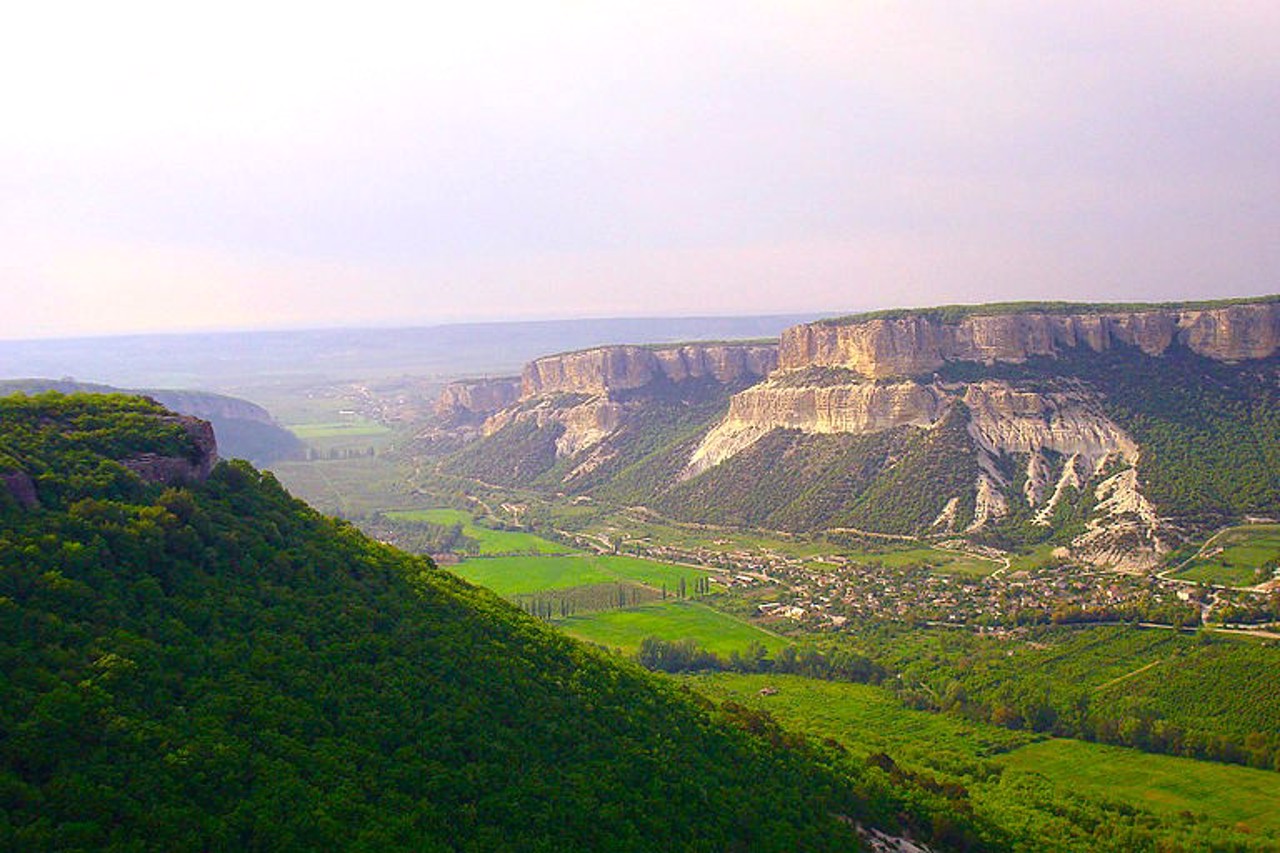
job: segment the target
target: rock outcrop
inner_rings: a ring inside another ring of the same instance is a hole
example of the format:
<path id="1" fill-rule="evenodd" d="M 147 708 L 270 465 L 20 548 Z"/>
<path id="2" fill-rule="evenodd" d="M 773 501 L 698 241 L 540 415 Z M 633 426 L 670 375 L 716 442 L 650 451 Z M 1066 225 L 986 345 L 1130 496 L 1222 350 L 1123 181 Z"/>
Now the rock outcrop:
<path id="1" fill-rule="evenodd" d="M 499 378 L 451 382 L 443 388 L 435 406 L 435 415 L 447 419 L 470 418 L 485 418 L 519 401 L 521 392 L 521 381 L 519 377 L 505 377 Z"/>
<path id="2" fill-rule="evenodd" d="M 40 505 L 34 482 L 27 473 L 20 471 L 0 472 L 0 483 L 19 506 L 25 509 L 32 509 Z"/>
<path id="3" fill-rule="evenodd" d="M 555 476 L 561 487 L 572 488 L 602 467 L 625 465 L 651 453 L 629 431 L 651 436 L 653 430 L 699 418 L 704 424 L 718 415 L 731 392 L 759 381 L 777 366 L 777 344 L 746 342 L 645 346 L 609 346 L 541 358 L 524 366 L 518 398 L 490 414 L 480 426 L 462 416 L 419 433 L 420 446 L 466 447 L 464 454 L 449 463 L 456 471 L 482 472 L 500 482 L 510 481 L 518 470 L 527 481 L 529 470 L 544 472 L 559 460 L 569 460 Z M 473 389 L 453 385 L 441 399 L 441 412 L 477 405 Z M 647 424 L 639 427 L 637 417 L 647 418 Z M 480 441 L 469 444 L 469 432 Z"/>
<path id="4" fill-rule="evenodd" d="M 690 344 L 665 347 L 610 346 L 541 358 L 525 366 L 522 375 L 520 404 L 496 412 L 484 423 L 484 435 L 491 435 L 513 423 L 533 420 L 539 428 L 557 423 L 563 430 L 556 442 L 557 457 L 573 456 L 593 447 L 625 423 L 629 404 L 614 398 L 621 392 L 639 392 L 658 383 L 683 383 L 692 380 L 711 380 L 722 385 L 757 381 L 777 366 L 777 345 L 752 343 L 728 344 Z M 564 395 L 574 395 L 584 398 L 570 405 L 563 405 Z"/>
<path id="5" fill-rule="evenodd" d="M 522 398 L 551 394 L 600 394 L 638 389 L 663 379 L 678 382 L 707 377 L 723 384 L 745 380 L 763 378 L 777 366 L 778 346 L 772 343 L 748 344 L 690 344 L 665 347 L 610 346 L 540 358 L 526 365 L 522 374 Z"/>
<path id="6" fill-rule="evenodd" d="M 951 322 L 929 312 L 909 313 L 902 316 L 825 321 L 793 327 L 782 332 L 778 366 L 785 371 L 817 366 L 846 368 L 871 379 L 925 376 L 950 361 L 1023 362 L 1035 356 L 1056 357 L 1071 349 L 1084 348 L 1098 352 L 1120 345 L 1135 347 L 1147 355 L 1160 356 L 1172 346 L 1183 346 L 1206 358 L 1234 362 L 1268 357 L 1280 348 L 1280 302 L 1256 302 L 1193 310 L 1165 309 L 1073 313 L 1040 311 L 982 314 L 980 307 Z"/>
<path id="7" fill-rule="evenodd" d="M 208 422 L 189 416 L 173 415 L 162 418 L 165 422 L 177 423 L 183 426 L 193 443 L 193 452 L 184 456 L 171 456 L 152 453 L 145 453 L 119 460 L 124 466 L 143 479 L 152 482 L 174 485 L 201 482 L 207 479 L 218 459 L 217 446 L 212 425 Z"/>

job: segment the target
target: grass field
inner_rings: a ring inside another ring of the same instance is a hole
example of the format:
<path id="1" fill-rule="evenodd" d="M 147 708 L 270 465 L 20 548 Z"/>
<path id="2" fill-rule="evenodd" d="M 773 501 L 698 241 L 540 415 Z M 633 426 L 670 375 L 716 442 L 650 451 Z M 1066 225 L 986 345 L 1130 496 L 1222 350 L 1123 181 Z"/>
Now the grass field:
<path id="1" fill-rule="evenodd" d="M 1028 733 L 907 708 L 889 691 L 871 685 L 826 681 L 783 675 L 768 676 L 722 673 L 689 677 L 695 688 L 720 699 L 730 699 L 768 711 L 790 727 L 821 737 L 834 737 L 857 755 L 885 752 L 900 760 L 907 758 L 931 765 L 947 753 L 972 759 L 1005 752 L 1030 743 L 1035 737 Z M 777 689 L 777 694 L 761 697 L 758 690 L 767 686 Z"/>
<path id="2" fill-rule="evenodd" d="M 1064 786 L 1069 785 L 1085 793 L 1140 804 L 1154 812 L 1174 814 L 1186 811 L 1205 814 L 1224 823 L 1243 824 L 1251 829 L 1280 831 L 1280 773 L 1146 753 L 1123 748 L 1066 739 L 1052 739 L 1021 748 L 1000 759 L 1003 765 L 1040 774 Z"/>
<path id="3" fill-rule="evenodd" d="M 1024 571 L 1030 571 L 1044 566 L 1053 560 L 1052 553 L 1057 546 L 1052 543 L 1044 543 L 1023 554 L 1009 553 L 1010 567 L 1011 572 Z"/>
<path id="4" fill-rule="evenodd" d="M 788 727 L 816 736 L 835 738 L 856 755 L 884 751 L 901 764 L 952 772 L 977 759 L 992 761 L 1008 770 L 1041 776 L 1065 797 L 1077 794 L 1133 804 L 1172 819 L 1184 812 L 1204 815 L 1213 822 L 1254 831 L 1280 832 L 1280 774 L 1238 766 L 1196 761 L 1068 739 L 1048 739 L 954 717 L 908 709 L 887 691 L 874 686 L 817 681 L 794 676 L 718 674 L 686 678 L 695 688 L 717 699 L 731 699 L 767 711 Z M 779 691 L 773 696 L 759 696 L 759 690 L 767 685 Z M 971 787 L 981 799 L 980 783 L 970 782 Z"/>
<path id="5" fill-rule="evenodd" d="M 554 556 L 524 556 L 498 557 L 467 560 L 453 567 L 453 571 L 469 581 L 484 586 L 504 596 L 622 581 L 629 581 L 657 588 L 664 586 L 674 595 L 682 578 L 690 588 L 696 578 L 705 577 L 707 573 L 696 569 L 625 556 L 581 554 Z"/>
<path id="6" fill-rule="evenodd" d="M 691 639 L 703 648 L 726 657 L 733 651 L 744 651 L 749 644 L 759 641 L 773 654 L 790 644 L 787 640 L 697 602 L 670 600 L 616 610 L 609 610 L 573 616 L 555 623 L 572 636 L 629 653 L 637 651 L 643 639 L 652 636 L 671 641 Z"/>
<path id="7" fill-rule="evenodd" d="M 372 512 L 398 502 L 402 504 L 409 498 L 405 472 L 396 464 L 381 456 L 363 456 L 345 459 L 304 462 L 276 462 L 269 468 L 293 495 L 303 500 L 321 512 L 348 516 Z"/>
<path id="8" fill-rule="evenodd" d="M 462 510 L 443 508 L 387 511 L 384 515 L 393 520 L 426 522 L 445 525 L 461 524 L 465 535 L 478 541 L 481 555 L 522 553 L 541 554 L 564 554 L 572 550 L 565 546 L 542 538 L 528 532 L 496 530 L 476 524 L 472 515 Z"/>
<path id="9" fill-rule="evenodd" d="M 984 577 L 1003 567 L 1002 563 L 969 555 L 961 552 L 927 547 L 889 547 L 882 551 L 872 552 L 846 552 L 846 556 L 859 562 L 878 563 L 888 568 L 901 568 L 923 565 L 939 573 L 971 577 Z"/>
<path id="10" fill-rule="evenodd" d="M 291 424 L 287 426 L 295 435 L 323 457 L 333 454 L 361 453 L 386 447 L 394 438 L 394 431 L 379 423 L 364 419 L 344 419 L 346 420 Z"/>
<path id="11" fill-rule="evenodd" d="M 1228 529 L 1211 538 L 1196 556 L 1172 576 L 1179 579 L 1234 586 L 1250 586 L 1272 578 L 1272 573 L 1263 569 L 1280 561 L 1280 525 L 1246 525 Z"/>

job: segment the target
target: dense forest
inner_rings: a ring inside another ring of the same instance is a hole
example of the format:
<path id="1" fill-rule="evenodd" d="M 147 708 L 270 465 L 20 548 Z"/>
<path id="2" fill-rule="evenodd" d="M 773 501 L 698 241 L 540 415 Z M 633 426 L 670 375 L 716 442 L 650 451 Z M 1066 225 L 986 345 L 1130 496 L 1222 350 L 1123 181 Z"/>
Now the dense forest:
<path id="1" fill-rule="evenodd" d="M 0 399 L 0 762 L 0 849 L 87 849 L 742 850 L 851 849 L 856 821 L 911 831 L 946 847 L 1002 848 L 1004 835 L 976 821 L 960 796 L 946 796 L 782 731 L 768 719 L 733 704 L 715 705 L 602 651 L 573 642 L 492 595 L 413 557 L 373 542 L 345 523 L 319 516 L 246 463 L 220 463 L 204 483 L 147 483 L 118 463 L 136 453 L 195 454 L 189 436 L 154 404 L 137 398 L 43 395 Z"/>

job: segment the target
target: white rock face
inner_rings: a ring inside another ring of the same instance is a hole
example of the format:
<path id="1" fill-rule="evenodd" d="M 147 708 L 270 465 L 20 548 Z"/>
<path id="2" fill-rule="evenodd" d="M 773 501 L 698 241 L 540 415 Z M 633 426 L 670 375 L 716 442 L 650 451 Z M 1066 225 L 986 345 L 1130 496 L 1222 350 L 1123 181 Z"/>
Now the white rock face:
<path id="1" fill-rule="evenodd" d="M 894 384 L 860 383 L 830 386 L 784 387 L 768 381 L 733 396 L 727 417 L 712 430 L 692 455 L 682 477 L 691 477 L 737 454 L 774 429 L 780 428 L 820 434 L 865 434 L 905 425 L 929 427 L 938 421 L 949 403 L 945 394 L 936 387 L 909 381 Z"/>
<path id="2" fill-rule="evenodd" d="M 1170 547 L 1161 535 L 1161 527 L 1154 506 L 1140 493 L 1136 469 L 1127 468 L 1097 484 L 1095 495 L 1099 500 L 1094 517 L 1089 521 L 1087 531 L 1071 543 L 1075 555 L 1094 564 L 1129 571 L 1146 571 L 1158 567 Z"/>
<path id="3" fill-rule="evenodd" d="M 550 397 L 534 405 L 504 410 L 487 419 L 482 429 L 485 436 L 494 434 L 509 424 L 532 419 L 539 428 L 555 423 L 561 424 L 565 429 L 556 442 L 558 456 L 569 456 L 594 445 L 619 427 L 625 415 L 624 406 L 597 395 L 575 406 L 559 406 Z"/>
<path id="4" fill-rule="evenodd" d="M 966 386 L 963 399 L 971 414 L 970 431 L 979 447 L 995 456 L 1002 453 L 1033 454 L 1041 450 L 1050 450 L 1068 456 L 1077 456 L 1089 467 L 1095 468 L 1107 456 L 1118 453 L 1127 461 L 1136 461 L 1138 448 L 1130 437 L 1104 414 L 1094 398 L 1083 390 L 1044 394 L 1015 388 L 1004 382 L 986 381 Z"/>
<path id="5" fill-rule="evenodd" d="M 743 343 L 739 344 L 693 344 L 664 347 L 608 346 L 536 359 L 525 366 L 522 373 L 522 399 L 557 393 L 605 394 L 609 392 L 638 389 L 662 379 L 679 382 L 690 379 L 711 378 L 723 383 L 764 377 L 777 366 L 778 348 L 776 344 Z"/>
<path id="6" fill-rule="evenodd" d="M 1036 462 L 1037 451 L 1048 450 L 1077 458 L 1093 469 L 1111 454 L 1118 454 L 1127 461 L 1137 461 L 1137 446 L 1118 425 L 1108 419 L 1092 397 L 1083 391 L 1043 394 L 1018 389 L 1004 382 L 991 381 L 955 386 L 914 382 L 859 382 L 830 386 L 790 386 L 780 374 L 733 397 L 727 417 L 708 434 L 692 455 L 683 476 L 693 476 L 737 454 L 774 429 L 794 429 L 813 434 L 867 434 L 902 426 L 929 428 L 938 424 L 958 401 L 970 411 L 970 433 L 984 457 L 979 460 L 989 475 L 1003 485 L 1003 480 L 991 460 L 1005 454 L 1033 454 L 1033 464 L 1044 465 L 1043 457 Z M 1033 506 L 1038 505 L 1047 484 L 1036 482 Z M 1030 477 L 1034 482 L 1043 479 L 1044 473 Z"/>
<path id="7" fill-rule="evenodd" d="M 1158 356 L 1176 344 L 1206 357 L 1229 362 L 1267 357 L 1280 348 L 1280 302 L 1256 302 L 1200 310 L 1158 309 L 1073 314 L 1030 311 L 966 316 L 952 322 L 943 322 L 925 312 L 890 318 L 844 321 L 822 321 L 789 328 L 782 333 L 779 367 L 784 370 L 816 365 L 849 368 L 870 379 L 927 375 L 948 361 L 1021 362 L 1036 356 L 1056 357 L 1070 349 L 1085 348 L 1098 353 L 1118 345 L 1134 346 L 1147 355 Z"/>
<path id="8" fill-rule="evenodd" d="M 798 430 L 805 433 L 862 435 L 905 426 L 926 430 L 937 427 L 957 405 L 967 408 L 968 430 L 980 472 L 973 486 L 974 516 L 963 532 L 973 533 L 1009 514 L 1007 460 L 1011 456 L 1027 457 L 1023 494 L 1029 506 L 1038 509 L 1034 521 L 1046 525 L 1069 488 L 1079 490 L 1113 464 L 1123 470 L 1098 485 L 1098 504 L 1089 529 L 1073 548 L 1081 559 L 1125 569 L 1152 564 L 1161 552 L 1159 518 L 1139 489 L 1135 468 L 1140 457 L 1137 443 L 1105 413 L 1096 397 L 1084 386 L 1065 385 L 1049 393 L 1030 390 L 997 380 L 955 384 L 859 380 L 833 385 L 803 385 L 796 374 L 780 371 L 768 380 L 734 396 L 727 416 L 709 432 L 691 455 L 680 478 L 689 479 L 747 449 L 775 429 Z M 934 530 L 956 530 L 961 496 L 953 494 L 932 524 Z M 1134 554 L 1124 551 L 1136 541 Z"/>
<path id="9" fill-rule="evenodd" d="M 1008 505 L 1006 500 L 999 490 L 997 483 L 985 473 L 978 476 L 976 487 L 974 519 L 966 529 L 966 532 L 974 532 L 984 527 L 989 523 L 1000 519 L 1008 514 Z"/>

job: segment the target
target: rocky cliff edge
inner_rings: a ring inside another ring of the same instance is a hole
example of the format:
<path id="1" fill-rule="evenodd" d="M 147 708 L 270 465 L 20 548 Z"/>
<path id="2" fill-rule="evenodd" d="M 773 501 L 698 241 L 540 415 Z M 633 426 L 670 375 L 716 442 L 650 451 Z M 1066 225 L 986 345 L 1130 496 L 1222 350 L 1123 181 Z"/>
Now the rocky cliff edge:
<path id="1" fill-rule="evenodd" d="M 907 312 L 899 316 L 842 319 L 795 326 L 782 333 L 778 366 L 784 371 L 816 366 L 845 368 L 871 380 L 926 375 L 950 361 L 1021 362 L 1036 356 L 1056 357 L 1071 349 L 1085 348 L 1097 352 L 1121 345 L 1136 347 L 1147 355 L 1160 356 L 1173 346 L 1184 346 L 1203 357 L 1230 362 L 1269 357 L 1280 348 L 1280 301 L 1258 301 L 1193 310 L 1174 308 L 1104 311 L 1034 311 L 984 314 L 981 305 L 950 322 L 933 311 Z"/>

